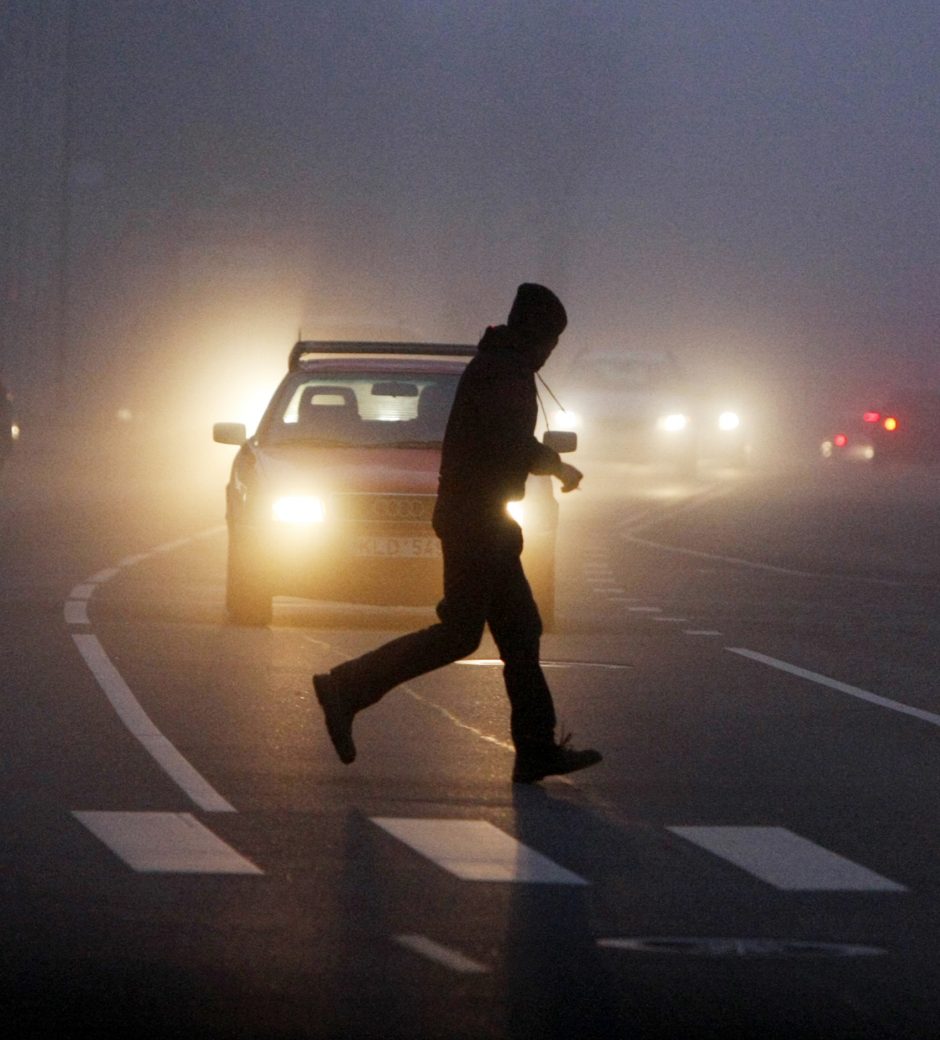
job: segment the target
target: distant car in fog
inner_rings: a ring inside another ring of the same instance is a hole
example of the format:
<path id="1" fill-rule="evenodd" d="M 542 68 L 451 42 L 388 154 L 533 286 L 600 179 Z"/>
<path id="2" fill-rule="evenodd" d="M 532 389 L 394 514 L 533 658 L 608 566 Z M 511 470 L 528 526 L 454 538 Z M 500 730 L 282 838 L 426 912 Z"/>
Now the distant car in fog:
<path id="1" fill-rule="evenodd" d="M 905 390 L 884 394 L 865 406 L 859 407 L 836 419 L 820 445 L 820 453 L 825 460 L 868 463 L 907 462 L 940 463 L 940 393 L 921 390 Z"/>
<path id="2" fill-rule="evenodd" d="M 0 382 L 0 465 L 1 467 L 12 451 L 14 443 L 19 434 L 19 429 L 14 416 L 12 396 Z"/>
<path id="3" fill-rule="evenodd" d="M 749 432 L 739 405 L 700 392 L 671 353 L 661 351 L 641 352 L 611 352 L 586 352 L 576 356 L 559 386 L 562 408 L 551 417 L 552 428 L 577 431 L 581 448 L 588 456 L 643 463 L 666 464 L 685 474 L 693 474 L 702 459 L 741 465 L 747 461 L 750 451 Z"/>
<path id="4" fill-rule="evenodd" d="M 289 371 L 275 391 L 255 433 L 249 437 L 242 423 L 215 423 L 214 441 L 238 446 L 226 492 L 228 547 L 226 601 L 229 618 L 238 624 L 265 625 L 271 620 L 273 595 L 384 604 L 433 603 L 441 596 L 442 572 L 439 542 L 430 524 L 436 498 L 442 438 L 460 375 L 476 348 L 452 345 L 301 341 L 290 352 Z M 526 569 L 545 624 L 551 625 L 554 612 L 555 548 L 558 508 L 549 477 L 530 477 L 523 501 L 506 505 L 524 529 Z"/>

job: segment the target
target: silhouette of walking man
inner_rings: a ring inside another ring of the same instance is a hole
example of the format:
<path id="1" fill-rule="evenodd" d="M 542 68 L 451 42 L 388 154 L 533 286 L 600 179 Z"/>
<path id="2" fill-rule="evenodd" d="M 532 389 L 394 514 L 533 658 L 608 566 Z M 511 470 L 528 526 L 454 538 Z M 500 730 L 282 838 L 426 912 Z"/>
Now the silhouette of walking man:
<path id="1" fill-rule="evenodd" d="M 535 376 L 552 352 L 568 321 L 565 309 L 555 294 L 541 285 L 526 283 L 519 287 L 505 325 L 488 327 L 460 380 L 443 439 L 438 496 L 432 522 L 443 548 L 444 596 L 437 608 L 439 623 L 399 638 L 312 679 L 330 737 L 341 761 L 348 764 L 357 756 L 351 729 L 356 713 L 373 704 L 396 685 L 474 653 L 488 624 L 504 665 L 503 675 L 511 710 L 510 727 L 516 755 L 512 778 L 516 783 L 533 783 L 547 776 L 570 773 L 602 761 L 600 753 L 592 749 L 577 750 L 555 736 L 556 718 L 552 698 L 538 659 L 542 623 L 521 563 L 522 531 L 506 510 L 507 502 L 522 498 L 528 473 L 557 476 L 565 493 L 578 487 L 583 474 L 534 437 L 538 409 Z"/>

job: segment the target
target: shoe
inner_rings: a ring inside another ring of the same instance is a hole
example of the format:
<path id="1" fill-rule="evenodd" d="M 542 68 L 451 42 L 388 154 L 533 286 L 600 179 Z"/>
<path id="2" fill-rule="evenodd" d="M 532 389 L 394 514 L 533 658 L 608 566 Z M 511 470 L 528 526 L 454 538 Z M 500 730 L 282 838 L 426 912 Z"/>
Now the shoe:
<path id="1" fill-rule="evenodd" d="M 567 737 L 559 743 L 534 750 L 517 752 L 512 777 L 513 783 L 528 784 L 537 782 L 548 776 L 568 774 L 589 767 L 602 761 L 602 754 L 594 749 L 584 749 L 580 750 L 570 747 Z"/>
<path id="2" fill-rule="evenodd" d="M 328 734 L 341 761 L 345 764 L 351 764 L 356 758 L 356 750 L 352 737 L 352 723 L 356 710 L 347 705 L 336 680 L 326 673 L 313 675 L 312 681 L 317 699 L 323 711 Z"/>

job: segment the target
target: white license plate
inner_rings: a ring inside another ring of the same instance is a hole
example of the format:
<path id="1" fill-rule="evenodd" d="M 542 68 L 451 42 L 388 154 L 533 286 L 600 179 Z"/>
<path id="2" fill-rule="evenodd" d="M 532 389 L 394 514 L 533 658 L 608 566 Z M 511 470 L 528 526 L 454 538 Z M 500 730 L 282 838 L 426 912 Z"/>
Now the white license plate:
<path id="1" fill-rule="evenodd" d="M 423 536 L 357 536 L 353 543 L 353 555 L 361 557 L 439 557 L 441 553 L 439 540 L 435 537 Z"/>

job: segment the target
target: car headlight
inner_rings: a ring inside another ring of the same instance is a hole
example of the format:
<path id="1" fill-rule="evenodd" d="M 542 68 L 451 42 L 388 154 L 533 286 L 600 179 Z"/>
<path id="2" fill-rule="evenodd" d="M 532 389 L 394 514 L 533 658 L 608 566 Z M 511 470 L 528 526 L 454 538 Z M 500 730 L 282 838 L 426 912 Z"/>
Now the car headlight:
<path id="1" fill-rule="evenodd" d="M 661 416 L 657 421 L 656 425 L 659 430 L 670 433 L 678 433 L 683 431 L 689 426 L 689 417 L 681 413 L 673 413 L 667 415 Z"/>
<path id="2" fill-rule="evenodd" d="M 576 431 L 582 427 L 582 418 L 580 414 L 569 410 L 558 410 L 552 416 L 551 427 L 553 430 L 570 431 Z"/>
<path id="3" fill-rule="evenodd" d="M 520 500 L 507 502 L 506 507 L 506 511 L 510 517 L 516 521 L 521 526 L 523 525 L 524 515 L 524 503 Z"/>
<path id="4" fill-rule="evenodd" d="M 292 524 L 308 524 L 321 523 L 326 520 L 326 511 L 325 504 L 322 498 L 310 495 L 291 495 L 277 498 L 272 505 L 272 515 L 275 520 L 281 523 Z"/>
<path id="5" fill-rule="evenodd" d="M 14 422 L 11 426 L 11 439 L 15 441 L 19 440 L 20 434 L 20 428 L 18 424 Z"/>
<path id="6" fill-rule="evenodd" d="M 737 412 L 729 411 L 723 411 L 718 418 L 718 426 L 720 430 L 729 432 L 738 429 L 741 423 L 740 417 Z"/>

